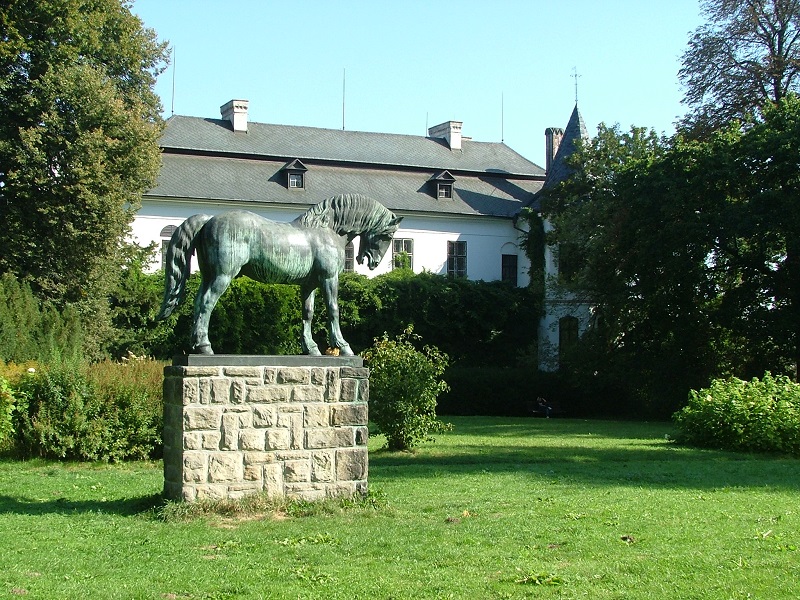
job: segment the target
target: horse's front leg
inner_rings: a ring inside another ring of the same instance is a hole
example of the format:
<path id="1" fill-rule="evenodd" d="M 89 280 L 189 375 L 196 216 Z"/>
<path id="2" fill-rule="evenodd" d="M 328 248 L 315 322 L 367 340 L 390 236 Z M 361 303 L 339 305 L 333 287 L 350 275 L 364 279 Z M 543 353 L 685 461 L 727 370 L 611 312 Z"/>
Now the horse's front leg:
<path id="1" fill-rule="evenodd" d="M 330 278 L 323 280 L 322 287 L 326 302 L 328 317 L 329 335 L 328 333 L 329 345 L 333 348 L 338 348 L 342 356 L 353 356 L 353 352 L 349 345 L 344 339 L 340 328 L 338 298 L 338 275 Z"/>
<path id="2" fill-rule="evenodd" d="M 317 345 L 314 341 L 312 335 L 312 323 L 314 311 L 314 302 L 316 286 L 312 284 L 305 284 L 301 286 L 301 293 L 303 297 L 303 305 L 302 328 L 301 346 L 303 354 L 307 355 L 318 356 L 322 355 Z"/>

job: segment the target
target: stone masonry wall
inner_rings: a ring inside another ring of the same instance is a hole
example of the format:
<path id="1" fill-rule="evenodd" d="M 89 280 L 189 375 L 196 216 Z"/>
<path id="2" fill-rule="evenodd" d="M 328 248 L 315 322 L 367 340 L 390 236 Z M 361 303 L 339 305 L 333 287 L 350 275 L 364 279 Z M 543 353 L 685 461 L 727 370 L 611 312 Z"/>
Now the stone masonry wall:
<path id="1" fill-rule="evenodd" d="M 239 498 L 247 494 L 262 492 L 276 498 L 313 500 L 367 493 L 368 371 L 358 357 L 218 357 L 177 357 L 188 364 L 165 367 L 164 385 L 164 493 L 167 498 L 189 501 L 204 499 Z"/>

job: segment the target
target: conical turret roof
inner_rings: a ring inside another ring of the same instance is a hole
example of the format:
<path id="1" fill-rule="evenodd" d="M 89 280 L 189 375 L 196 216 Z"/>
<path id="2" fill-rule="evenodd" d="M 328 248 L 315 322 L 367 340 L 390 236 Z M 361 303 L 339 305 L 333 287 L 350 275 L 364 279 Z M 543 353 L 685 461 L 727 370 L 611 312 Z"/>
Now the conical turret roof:
<path id="1" fill-rule="evenodd" d="M 568 177 L 574 171 L 566 163 L 566 158 L 576 151 L 578 141 L 589 139 L 587 128 L 576 103 L 574 110 L 565 129 L 555 157 L 547 174 L 544 187 L 548 187 L 554 185 Z"/>

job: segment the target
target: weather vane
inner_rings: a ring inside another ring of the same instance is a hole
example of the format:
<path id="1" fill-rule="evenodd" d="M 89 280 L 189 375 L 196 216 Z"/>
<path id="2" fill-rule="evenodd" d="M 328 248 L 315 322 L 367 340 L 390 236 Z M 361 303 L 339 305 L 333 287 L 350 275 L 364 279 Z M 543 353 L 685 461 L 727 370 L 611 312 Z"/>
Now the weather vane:
<path id="1" fill-rule="evenodd" d="M 575 89 L 575 103 L 577 106 L 578 100 L 578 78 L 582 76 L 577 73 L 577 68 L 573 66 L 573 74 L 570 76 L 573 77 L 575 81 L 574 83 Z"/>

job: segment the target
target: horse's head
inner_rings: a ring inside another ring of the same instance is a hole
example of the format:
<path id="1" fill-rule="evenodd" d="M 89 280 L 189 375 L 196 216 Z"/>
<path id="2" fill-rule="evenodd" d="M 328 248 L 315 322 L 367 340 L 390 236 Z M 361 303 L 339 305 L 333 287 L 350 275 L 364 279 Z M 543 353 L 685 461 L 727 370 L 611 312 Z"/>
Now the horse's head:
<path id="1" fill-rule="evenodd" d="M 380 230 L 363 232 L 360 237 L 359 253 L 356 258 L 358 264 L 362 264 L 365 258 L 367 258 L 367 265 L 371 271 L 379 265 L 391 242 L 394 234 L 397 230 L 402 217 L 397 217 L 391 220 L 387 227 Z"/>

